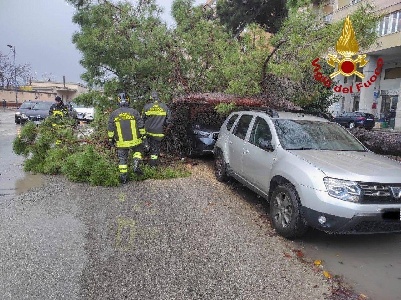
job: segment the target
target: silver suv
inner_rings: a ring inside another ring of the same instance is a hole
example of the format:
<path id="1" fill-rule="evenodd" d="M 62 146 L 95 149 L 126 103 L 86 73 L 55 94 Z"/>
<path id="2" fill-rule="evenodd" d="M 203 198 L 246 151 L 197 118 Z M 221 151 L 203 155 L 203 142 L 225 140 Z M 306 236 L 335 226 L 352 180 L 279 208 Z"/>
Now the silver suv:
<path id="1" fill-rule="evenodd" d="M 218 181 L 225 181 L 231 176 L 259 194 L 269 201 L 271 222 L 277 233 L 287 238 L 294 238 L 303 235 L 309 226 L 328 232 L 345 233 L 362 233 L 401 232 L 401 163 L 373 153 L 367 149 L 352 135 L 339 125 L 323 118 L 301 113 L 267 111 L 243 111 L 231 113 L 222 125 L 214 150 L 215 160 L 215 173 Z"/>

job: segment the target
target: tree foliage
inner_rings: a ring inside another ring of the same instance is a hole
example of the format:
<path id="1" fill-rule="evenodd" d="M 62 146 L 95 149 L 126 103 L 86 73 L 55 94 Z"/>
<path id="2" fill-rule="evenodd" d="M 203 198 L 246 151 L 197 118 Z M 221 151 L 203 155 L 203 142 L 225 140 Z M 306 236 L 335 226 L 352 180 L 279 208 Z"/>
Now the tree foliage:
<path id="1" fill-rule="evenodd" d="M 55 128 L 52 124 L 56 121 L 53 117 L 48 117 L 43 123 L 37 126 L 32 122 L 27 122 L 23 127 L 19 136 L 14 139 L 13 146 L 13 150 L 16 154 L 25 156 L 24 166 L 24 170 L 27 171 L 52 175 L 63 174 L 70 180 L 76 182 L 85 182 L 99 186 L 116 186 L 120 185 L 119 180 L 118 162 L 114 148 L 107 147 L 107 135 L 99 136 L 98 132 L 87 127 L 76 126 L 75 121 L 67 118 L 61 121 L 57 120 L 59 126 Z M 164 179 L 188 176 L 190 174 L 185 165 L 160 166 L 156 170 L 144 165 L 144 176 L 137 176 L 129 169 L 129 176 L 134 180 L 142 180 L 151 178 L 158 179 Z"/>
<path id="2" fill-rule="evenodd" d="M 217 14 L 220 20 L 233 35 L 239 35 L 246 27 L 246 26 L 254 23 L 259 25 L 266 31 L 272 33 L 276 33 L 280 27 L 287 14 L 286 1 L 284 0 L 253 0 L 249 1 L 237 0 L 217 0 Z"/>
<path id="3" fill-rule="evenodd" d="M 141 1 L 135 6 L 127 1 L 115 4 L 105 0 L 100 3 L 87 3 L 78 10 L 72 20 L 80 26 L 80 31 L 73 36 L 73 41 L 84 56 L 81 63 L 87 70 L 81 77 L 92 86 L 103 86 L 106 92 L 113 91 L 113 96 L 120 90 L 124 90 L 137 99 L 149 94 L 151 89 L 164 90 L 168 87 L 168 81 L 164 80 L 172 71 L 166 52 L 170 46 L 171 42 L 167 27 L 159 19 L 160 10 L 155 4 L 155 0 Z"/>
<path id="4" fill-rule="evenodd" d="M 316 9 L 310 7 L 302 9 L 291 9 L 288 18 L 284 21 L 280 30 L 271 40 L 272 44 L 275 49 L 274 53 L 265 64 L 264 76 L 262 80 L 264 90 L 274 94 L 291 100 L 303 106 L 328 107 L 334 100 L 332 90 L 323 87 L 321 82 L 316 81 L 313 77 L 313 69 L 311 62 L 316 58 L 324 58 L 328 52 L 333 53 L 337 41 L 341 34 L 344 20 L 340 20 L 329 24 L 324 23 Z M 373 11 L 373 7 L 368 4 L 361 4 L 350 16 L 361 51 L 365 50 L 377 40 L 377 35 L 375 30 L 379 17 Z M 326 63 L 322 63 L 323 73 L 326 77 L 332 72 Z M 333 85 L 337 82 L 333 81 Z"/>
<path id="5" fill-rule="evenodd" d="M 192 7 L 191 0 L 175 0 L 173 6 L 172 12 L 177 24 L 174 33 L 175 46 L 174 60 L 175 80 L 180 84 L 177 89 L 186 93 L 207 92 L 222 92 L 241 96 L 250 95 L 256 95 L 260 93 L 261 66 L 265 56 L 269 51 L 269 46 L 265 32 L 259 25 L 253 24 L 236 39 L 231 36 L 219 22 L 209 17 L 209 13 L 201 7 Z"/>

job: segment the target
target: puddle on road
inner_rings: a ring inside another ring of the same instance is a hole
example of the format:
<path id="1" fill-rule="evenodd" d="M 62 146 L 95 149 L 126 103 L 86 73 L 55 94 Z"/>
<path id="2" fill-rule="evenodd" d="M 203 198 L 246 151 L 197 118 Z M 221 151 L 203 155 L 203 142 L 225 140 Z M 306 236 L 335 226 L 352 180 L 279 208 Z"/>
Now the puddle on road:
<path id="1" fill-rule="evenodd" d="M 15 194 L 19 194 L 27 192 L 29 189 L 42 186 L 44 182 L 43 179 L 42 175 L 38 174 L 35 174 L 25 173 L 24 177 L 20 179 L 18 179 L 15 183 Z"/>

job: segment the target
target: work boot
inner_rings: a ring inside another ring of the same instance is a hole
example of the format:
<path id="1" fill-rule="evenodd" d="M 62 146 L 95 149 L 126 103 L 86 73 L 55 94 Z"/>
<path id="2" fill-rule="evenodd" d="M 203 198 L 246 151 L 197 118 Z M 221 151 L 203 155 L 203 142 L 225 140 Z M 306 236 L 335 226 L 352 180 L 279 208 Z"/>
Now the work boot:
<path id="1" fill-rule="evenodd" d="M 138 159 L 134 159 L 133 165 L 133 169 L 134 173 L 136 173 L 138 175 L 143 175 L 143 172 L 140 167 L 140 161 Z"/>
<path id="2" fill-rule="evenodd" d="M 151 167 L 155 167 L 159 164 L 158 163 L 157 159 L 150 159 L 149 164 Z"/>
<path id="3" fill-rule="evenodd" d="M 126 173 L 122 173 L 124 174 L 120 174 L 120 181 L 123 185 L 124 184 L 128 181 L 128 174 Z"/>

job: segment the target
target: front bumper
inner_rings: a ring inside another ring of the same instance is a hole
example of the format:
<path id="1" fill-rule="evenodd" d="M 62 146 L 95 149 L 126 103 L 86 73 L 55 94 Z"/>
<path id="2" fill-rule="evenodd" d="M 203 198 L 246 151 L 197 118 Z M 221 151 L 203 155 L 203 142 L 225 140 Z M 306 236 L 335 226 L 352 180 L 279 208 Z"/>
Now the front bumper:
<path id="1" fill-rule="evenodd" d="M 43 122 L 46 117 L 47 116 L 28 116 L 28 118 L 21 118 L 20 122 L 22 123 L 20 124 L 23 124 L 29 121 L 31 121 L 38 125 L 39 124 Z"/>
<path id="2" fill-rule="evenodd" d="M 401 203 L 354 203 L 342 200 L 329 196 L 327 192 L 313 189 L 305 186 L 298 186 L 298 191 L 302 204 L 303 215 L 310 226 L 327 232 L 350 233 L 371 233 L 394 232 L 401 232 L 401 219 L 400 215 L 401 207 Z M 327 220 L 323 223 L 319 222 L 319 218 Z"/>
<path id="3" fill-rule="evenodd" d="M 193 151 L 199 154 L 204 154 L 213 153 L 214 147 L 216 140 L 212 138 L 208 137 L 207 138 L 203 137 L 195 137 L 194 142 L 193 140 L 194 147 Z"/>
<path id="4" fill-rule="evenodd" d="M 384 209 L 375 213 L 364 213 L 356 214 L 351 218 L 340 217 L 329 214 L 316 211 L 309 208 L 303 207 L 302 210 L 303 216 L 310 226 L 323 231 L 333 233 L 353 234 L 376 233 L 384 233 L 401 232 L 400 209 Z M 318 221 L 323 216 L 326 220 L 323 224 Z"/>

